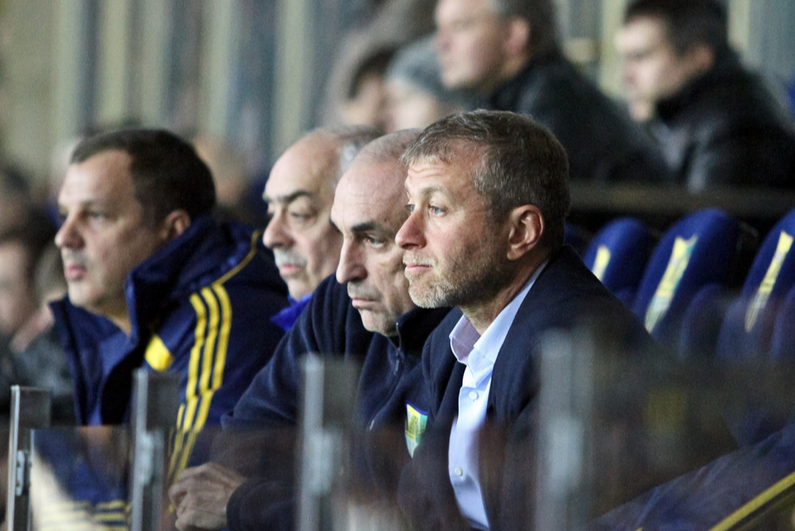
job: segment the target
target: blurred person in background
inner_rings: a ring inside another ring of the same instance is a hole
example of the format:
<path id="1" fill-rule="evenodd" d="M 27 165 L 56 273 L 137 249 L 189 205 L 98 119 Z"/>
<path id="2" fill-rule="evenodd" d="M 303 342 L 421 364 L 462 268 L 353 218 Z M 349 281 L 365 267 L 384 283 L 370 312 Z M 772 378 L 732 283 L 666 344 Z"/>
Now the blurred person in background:
<path id="1" fill-rule="evenodd" d="M 322 59 L 330 65 L 323 92 L 323 99 L 321 113 L 321 124 L 332 125 L 343 123 L 374 124 L 366 121 L 351 121 L 345 117 L 346 101 L 351 99 L 352 87 L 356 86 L 355 80 L 360 77 L 362 66 L 368 62 L 370 58 L 383 52 L 392 52 L 404 44 L 431 33 L 433 29 L 432 12 L 436 0 L 356 0 L 347 4 L 347 13 L 342 16 L 344 25 L 342 35 L 328 49 L 328 54 Z M 385 67 L 389 59 L 384 63 L 380 63 Z"/>
<path id="2" fill-rule="evenodd" d="M 395 52 L 394 47 L 386 47 L 376 51 L 365 57 L 354 71 L 344 100 L 341 104 L 339 111 L 341 123 L 370 126 L 383 134 L 386 124 L 386 96 L 384 80 L 385 72 Z"/>
<path id="3" fill-rule="evenodd" d="M 0 232 L 23 223 L 31 204 L 31 194 L 30 177 L 22 170 L 9 162 L 0 161 Z"/>
<path id="4" fill-rule="evenodd" d="M 385 75 L 386 99 L 386 126 L 388 133 L 411 128 L 423 128 L 440 119 L 457 112 L 469 109 L 473 102 L 463 92 L 447 90 L 440 80 L 435 46 L 432 37 L 427 37 L 400 48 L 390 63 Z"/>
<path id="5" fill-rule="evenodd" d="M 376 138 L 379 134 L 375 129 L 365 126 L 339 126 L 317 129 L 307 134 L 287 149 L 274 165 L 265 187 L 263 199 L 267 205 L 270 219 L 263 235 L 263 243 L 273 251 L 279 273 L 288 286 L 290 305 L 272 317 L 272 321 L 284 330 L 289 331 L 309 301 L 314 290 L 321 281 L 336 270 L 339 259 L 342 236 L 329 218 L 337 183 L 355 156 L 363 146 Z"/>
<path id="6" fill-rule="evenodd" d="M 714 0 L 637 0 L 627 5 L 622 26 L 614 41 L 623 61 L 622 80 L 626 98 L 635 109 L 636 118 L 650 120 L 649 128 L 657 137 L 667 163 L 676 181 L 692 192 L 716 186 L 766 186 L 795 189 L 795 139 L 791 120 L 759 76 L 745 69 L 728 43 L 726 11 L 721 2 Z"/>
<path id="7" fill-rule="evenodd" d="M 554 0 L 439 0 L 435 12 L 438 59 L 442 82 L 447 88 L 470 90 L 479 96 L 478 107 L 495 110 L 505 110 L 529 115 L 552 131 L 568 153 L 571 181 L 599 183 L 629 182 L 658 184 L 670 182 L 665 165 L 653 144 L 621 108 L 606 97 L 564 57 L 558 38 Z"/>
<path id="8" fill-rule="evenodd" d="M 28 213 L 25 224 L 0 235 L 0 328 L 9 338 L 11 383 L 48 389 L 51 393 L 54 423 L 74 423 L 74 392 L 66 358 L 60 345 L 48 303 L 63 296 L 67 292 L 59 253 L 53 241 L 57 230 L 43 211 L 33 210 Z"/>
<path id="9" fill-rule="evenodd" d="M 213 176 L 215 182 L 217 203 L 216 210 L 224 219 L 235 219 L 246 223 L 255 224 L 256 220 L 256 211 L 250 203 L 248 175 L 246 169 L 246 162 L 242 153 L 223 139 L 211 136 L 198 136 L 193 139 L 193 144 L 199 157 L 207 164 Z"/>

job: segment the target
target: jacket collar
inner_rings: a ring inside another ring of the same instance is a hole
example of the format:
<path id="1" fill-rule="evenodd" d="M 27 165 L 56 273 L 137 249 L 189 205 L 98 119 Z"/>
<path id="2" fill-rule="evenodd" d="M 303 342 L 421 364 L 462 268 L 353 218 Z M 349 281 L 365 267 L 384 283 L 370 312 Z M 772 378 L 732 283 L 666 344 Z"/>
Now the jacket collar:
<path id="1" fill-rule="evenodd" d="M 669 121 L 683 109 L 698 101 L 715 86 L 720 85 L 725 78 L 733 76 L 741 67 L 738 57 L 735 52 L 729 51 L 717 58 L 714 66 L 708 71 L 687 83 L 680 91 L 670 97 L 658 101 L 656 107 L 658 117 L 664 122 Z"/>
<path id="2" fill-rule="evenodd" d="M 410 311 L 399 318 L 397 322 L 398 335 L 389 339 L 392 344 L 407 355 L 420 356 L 426 339 L 450 311 L 450 308 L 425 309 L 421 308 L 415 308 Z"/>
<path id="3" fill-rule="evenodd" d="M 565 61 L 559 53 L 552 53 L 543 57 L 532 58 L 515 76 L 504 83 L 489 96 L 482 101 L 480 106 L 492 109 L 505 110 L 514 110 L 518 108 L 520 100 L 526 90 L 527 86 L 534 76 L 538 76 L 539 68 L 546 65 Z"/>

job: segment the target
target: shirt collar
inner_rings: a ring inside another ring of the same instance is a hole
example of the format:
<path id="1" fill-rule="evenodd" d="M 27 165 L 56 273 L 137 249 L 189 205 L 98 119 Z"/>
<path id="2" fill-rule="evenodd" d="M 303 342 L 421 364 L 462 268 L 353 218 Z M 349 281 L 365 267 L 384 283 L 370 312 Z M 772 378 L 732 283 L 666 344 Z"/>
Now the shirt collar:
<path id="1" fill-rule="evenodd" d="M 513 299 L 498 315 L 481 337 L 466 316 L 462 316 L 450 334 L 450 342 L 452 351 L 457 360 L 467 366 L 478 381 L 478 375 L 487 376 L 491 371 L 504 341 L 520 307 L 534 283 L 548 262 L 544 261 L 534 272 L 520 291 Z"/>

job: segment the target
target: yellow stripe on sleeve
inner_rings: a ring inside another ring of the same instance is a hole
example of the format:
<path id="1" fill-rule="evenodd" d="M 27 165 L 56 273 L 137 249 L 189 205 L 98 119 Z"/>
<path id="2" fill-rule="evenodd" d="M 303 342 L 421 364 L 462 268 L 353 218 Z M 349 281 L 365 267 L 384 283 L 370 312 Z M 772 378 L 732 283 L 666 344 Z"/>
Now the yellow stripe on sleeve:
<path id="1" fill-rule="evenodd" d="M 188 379 L 185 400 L 186 400 L 185 409 L 181 424 L 177 427 L 182 429 L 191 424 L 197 407 L 197 386 L 199 378 L 199 368 L 200 360 L 205 342 L 205 338 L 207 323 L 207 312 L 201 298 L 197 294 L 193 294 L 190 298 L 191 303 L 196 313 L 197 319 L 194 344 L 191 350 L 189 365 Z"/>

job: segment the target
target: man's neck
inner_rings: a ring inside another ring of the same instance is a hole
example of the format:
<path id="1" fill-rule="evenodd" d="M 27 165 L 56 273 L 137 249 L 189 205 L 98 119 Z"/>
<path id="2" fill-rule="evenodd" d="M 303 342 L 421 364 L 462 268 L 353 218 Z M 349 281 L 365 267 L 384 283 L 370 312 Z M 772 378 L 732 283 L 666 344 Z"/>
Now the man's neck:
<path id="1" fill-rule="evenodd" d="M 123 309 L 119 308 L 114 311 L 104 312 L 99 314 L 111 321 L 115 325 L 120 329 L 129 337 L 131 333 L 131 322 L 126 304 L 125 303 Z"/>
<path id="2" fill-rule="evenodd" d="M 482 336 L 491 324 L 522 289 L 538 268 L 544 261 L 540 260 L 519 267 L 508 283 L 501 288 L 495 295 L 488 300 L 469 305 L 461 305 L 460 309 L 476 330 Z"/>

